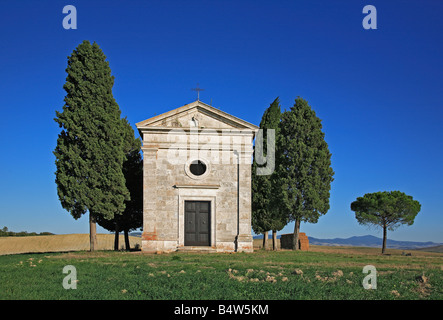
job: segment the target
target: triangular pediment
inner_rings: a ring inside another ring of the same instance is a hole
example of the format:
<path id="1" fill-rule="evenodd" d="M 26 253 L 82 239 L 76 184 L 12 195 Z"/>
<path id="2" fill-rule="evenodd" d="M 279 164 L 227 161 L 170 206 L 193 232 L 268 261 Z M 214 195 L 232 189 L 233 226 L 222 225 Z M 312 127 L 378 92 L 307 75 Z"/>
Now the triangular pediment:
<path id="1" fill-rule="evenodd" d="M 136 124 L 137 128 L 140 130 L 152 128 L 178 128 L 221 129 L 248 129 L 256 131 L 258 127 L 209 105 L 206 104 L 200 101 L 196 101 L 189 104 L 140 122 Z"/>

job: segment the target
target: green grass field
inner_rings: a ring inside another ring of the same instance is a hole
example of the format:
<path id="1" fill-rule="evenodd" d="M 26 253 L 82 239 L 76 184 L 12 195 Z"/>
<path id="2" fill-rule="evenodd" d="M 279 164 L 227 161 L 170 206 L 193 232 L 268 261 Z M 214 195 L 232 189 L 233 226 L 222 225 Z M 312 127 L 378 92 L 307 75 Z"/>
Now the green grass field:
<path id="1" fill-rule="evenodd" d="M 434 253 L 415 253 L 411 256 L 402 256 L 400 252 L 394 251 L 390 256 L 378 254 L 379 249 L 365 248 L 314 248 L 308 252 L 280 251 L 276 252 L 259 250 L 253 253 L 219 254 L 187 253 L 151 254 L 105 251 L 96 252 L 40 253 L 0 256 L 0 299 L 159 299 L 166 300 L 199 299 L 207 300 L 242 299 L 326 299 L 330 300 L 367 299 L 424 299 L 443 300 L 443 255 Z M 362 280 L 367 275 L 362 272 L 364 265 L 374 265 L 377 270 L 377 290 L 367 290 L 362 287 Z M 69 275 L 62 272 L 66 264 L 75 266 L 77 273 L 77 289 L 63 289 L 63 279 Z"/>

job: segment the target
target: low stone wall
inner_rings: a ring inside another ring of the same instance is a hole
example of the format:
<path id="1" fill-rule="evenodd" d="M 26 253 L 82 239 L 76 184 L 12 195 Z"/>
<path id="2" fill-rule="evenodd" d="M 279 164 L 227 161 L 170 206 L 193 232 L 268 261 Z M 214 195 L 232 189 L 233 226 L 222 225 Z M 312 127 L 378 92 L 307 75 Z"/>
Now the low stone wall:
<path id="1" fill-rule="evenodd" d="M 292 233 L 288 234 L 285 234 L 281 235 L 280 241 L 282 250 L 283 249 L 292 249 L 293 234 Z M 299 249 L 303 251 L 308 251 L 309 249 L 309 240 L 305 233 L 299 233 Z"/>

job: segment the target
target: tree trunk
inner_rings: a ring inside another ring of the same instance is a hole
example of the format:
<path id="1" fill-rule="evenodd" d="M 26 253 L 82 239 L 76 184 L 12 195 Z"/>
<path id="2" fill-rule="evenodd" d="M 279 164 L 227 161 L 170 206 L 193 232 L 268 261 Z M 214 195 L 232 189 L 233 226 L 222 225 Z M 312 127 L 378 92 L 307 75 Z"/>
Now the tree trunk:
<path id="1" fill-rule="evenodd" d="M 263 232 L 263 249 L 266 250 L 268 246 L 268 231 L 264 231 L 266 232 Z"/>
<path id="2" fill-rule="evenodd" d="M 298 250 L 299 248 L 299 236 L 300 222 L 299 220 L 295 220 L 294 229 L 293 237 L 292 250 Z"/>
<path id="3" fill-rule="evenodd" d="M 98 247 L 97 246 L 96 227 L 96 220 L 92 213 L 89 214 L 90 233 L 90 250 L 91 252 L 95 251 Z"/>
<path id="4" fill-rule="evenodd" d="M 114 246 L 114 250 L 117 251 L 119 250 L 119 233 L 117 228 L 116 227 L 115 233 Z"/>
<path id="5" fill-rule="evenodd" d="M 383 227 L 383 239 L 382 250 L 382 254 L 384 254 L 386 249 L 387 232 L 387 227 L 385 224 Z"/>
<path id="6" fill-rule="evenodd" d="M 272 230 L 272 234 L 273 246 L 273 250 L 276 251 L 277 249 L 277 232 L 274 230 Z"/>
<path id="7" fill-rule="evenodd" d="M 129 232 L 126 228 L 124 231 L 124 235 L 126 250 L 129 251 L 130 251 L 129 233 Z"/>

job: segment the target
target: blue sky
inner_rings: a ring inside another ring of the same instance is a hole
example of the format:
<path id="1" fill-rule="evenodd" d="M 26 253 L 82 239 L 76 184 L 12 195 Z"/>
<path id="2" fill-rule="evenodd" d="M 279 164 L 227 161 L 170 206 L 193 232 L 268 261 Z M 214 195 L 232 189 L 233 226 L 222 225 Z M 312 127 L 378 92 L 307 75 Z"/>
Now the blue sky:
<path id="1" fill-rule="evenodd" d="M 368 192 L 400 190 L 420 201 L 422 209 L 411 227 L 404 226 L 387 234 L 390 239 L 443 242 L 443 135 L 441 131 L 443 116 L 443 33 L 443 1 L 245 1 L 9 1 L 0 2 L 2 40 L 0 44 L 0 135 L 2 150 L 0 161 L 0 227 L 7 226 L 10 230 L 63 233 L 89 233 L 87 216 L 75 221 L 60 205 L 56 191 L 53 154 L 59 129 L 53 118 L 63 105 L 67 58 L 82 40 L 97 41 L 107 57 L 115 79 L 113 94 L 122 111 L 132 124 L 194 101 L 197 95 L 191 90 L 198 82 L 203 89 L 200 99 L 240 118 L 258 125 L 265 109 L 279 95 L 283 109 L 289 109 L 298 95 L 307 100 L 321 119 L 331 153 L 335 179 L 332 186 L 329 212 L 315 224 L 302 224 L 301 231 L 318 238 L 330 238 L 369 234 L 381 236 L 381 230 L 359 226 L 349 205 L 352 201 Z M 377 30 L 366 30 L 362 28 L 363 8 L 368 3 L 377 8 Z M 77 8 L 77 30 L 65 30 L 62 25 L 64 15 L 61 10 L 69 3 Z M 291 223 L 281 233 L 293 232 Z"/>

